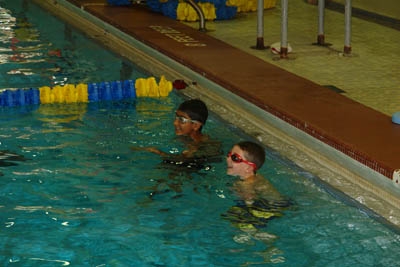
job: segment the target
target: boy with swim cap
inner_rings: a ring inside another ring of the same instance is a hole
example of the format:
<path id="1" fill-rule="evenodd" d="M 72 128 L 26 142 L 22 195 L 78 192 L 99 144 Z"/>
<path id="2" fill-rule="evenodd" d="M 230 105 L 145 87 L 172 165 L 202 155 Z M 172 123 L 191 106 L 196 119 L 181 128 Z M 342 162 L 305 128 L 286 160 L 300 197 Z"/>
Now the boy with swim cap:
<path id="1" fill-rule="evenodd" d="M 206 104 L 199 99 L 192 99 L 182 102 L 176 111 L 173 124 L 175 129 L 175 135 L 185 137 L 182 141 L 187 144 L 187 149 L 181 152 L 180 156 L 185 158 L 204 157 L 212 155 L 214 156 L 222 153 L 218 145 L 217 150 L 213 147 L 209 147 L 210 142 L 215 145 L 215 141 L 212 141 L 208 135 L 202 133 L 202 129 L 206 122 L 208 117 L 208 110 Z M 164 157 L 172 155 L 153 147 L 139 148 L 135 147 L 131 150 L 144 150 L 158 154 Z"/>
<path id="2" fill-rule="evenodd" d="M 198 99 L 192 99 L 184 102 L 179 106 L 176 112 L 175 117 L 174 123 L 175 131 L 176 135 L 186 135 L 190 137 L 194 141 L 202 141 L 206 136 L 201 133 L 202 128 L 206 121 L 208 117 L 208 110 L 204 102 Z"/>
<path id="3" fill-rule="evenodd" d="M 173 123 L 176 135 L 180 137 L 181 141 L 186 145 L 186 149 L 178 154 L 167 153 L 155 147 L 133 147 L 132 150 L 145 150 L 162 156 L 162 168 L 170 169 L 169 177 L 171 181 L 175 181 L 175 183 L 168 182 L 168 186 L 177 192 L 181 191 L 181 185 L 182 181 L 176 181 L 176 177 L 182 176 L 190 177 L 191 173 L 201 170 L 208 170 L 212 167 L 208 163 L 220 162 L 222 154 L 221 142 L 211 139 L 208 134 L 203 134 L 202 130 L 208 118 L 208 110 L 206 104 L 199 99 L 190 99 L 180 104 L 175 113 L 175 117 Z M 158 185 L 157 184 L 155 192 L 150 194 L 153 195 L 158 192 Z"/>

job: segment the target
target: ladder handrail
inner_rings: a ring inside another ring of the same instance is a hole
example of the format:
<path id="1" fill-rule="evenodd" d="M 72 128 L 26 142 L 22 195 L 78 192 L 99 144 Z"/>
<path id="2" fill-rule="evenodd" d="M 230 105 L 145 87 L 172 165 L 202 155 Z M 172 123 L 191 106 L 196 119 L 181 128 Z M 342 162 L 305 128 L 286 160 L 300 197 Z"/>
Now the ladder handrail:
<path id="1" fill-rule="evenodd" d="M 201 8 L 192 0 L 184 0 L 187 2 L 194 8 L 199 17 L 199 30 L 204 32 L 206 31 L 205 24 L 205 17 L 203 12 Z"/>

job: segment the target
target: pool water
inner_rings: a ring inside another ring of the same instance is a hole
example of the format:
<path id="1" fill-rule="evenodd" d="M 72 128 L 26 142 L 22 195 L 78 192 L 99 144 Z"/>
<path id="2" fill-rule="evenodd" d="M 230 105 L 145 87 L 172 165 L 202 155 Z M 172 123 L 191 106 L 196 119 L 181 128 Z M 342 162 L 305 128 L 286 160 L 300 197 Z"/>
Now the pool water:
<path id="1" fill-rule="evenodd" d="M 35 5 L 26 0 L 0 1 L 0 60 L 1 70 L 0 89 L 17 88 L 36 88 L 44 86 L 84 83 L 93 83 L 118 80 L 134 79 L 150 75 L 128 61 L 127 61 L 104 49 L 98 44 L 88 41 L 84 35 L 53 17 Z"/>
<path id="2" fill-rule="evenodd" d="M 183 192 L 166 191 L 151 197 L 151 193 L 162 178 L 168 180 L 169 169 L 161 167 L 159 156 L 150 153 L 130 150 L 129 146 L 155 146 L 171 152 L 179 152 L 184 148 L 174 135 L 172 121 L 175 109 L 183 99 L 175 93 L 166 99 L 146 99 L 93 103 L 86 105 L 43 105 L 30 112 L 18 112 L 18 108 L 7 108 L 2 110 L 1 149 L 24 155 L 25 161 L 10 161 L 18 165 L 1 167 L 0 205 L 2 229 L 0 236 L 2 251 L 0 259 L 3 266 L 64 266 L 68 263 L 72 266 L 261 266 L 272 263 L 281 266 L 397 266 L 396 253 L 400 245 L 399 236 L 389 228 L 372 219 L 363 211 L 345 204 L 329 194 L 314 181 L 315 177 L 282 159 L 273 151 L 267 150 L 267 162 L 260 172 L 271 181 L 281 193 L 291 198 L 295 204 L 280 217 L 268 221 L 266 226 L 254 232 L 233 225 L 222 217 L 238 198 L 230 188 L 235 178 L 225 175 L 225 162 L 214 163 L 211 168 L 179 177 Z M 212 115 L 205 128 L 206 132 L 221 140 L 224 151 L 228 151 L 233 143 L 239 140 L 250 139 Z"/>
<path id="3" fill-rule="evenodd" d="M 176 154 L 184 148 L 174 134 L 172 121 L 176 107 L 185 99 L 175 91 L 167 98 L 148 98 L 128 99 L 118 102 L 103 102 L 84 104 L 7 107 L 0 109 L 0 150 L 24 156 L 11 158 L 0 154 L 0 244 L 1 248 L 0 261 L 1 266 L 279 266 L 399 266 L 397 253 L 400 247 L 400 238 L 398 232 L 372 217 L 368 210 L 356 205 L 320 182 L 317 178 L 284 159 L 276 152 L 266 147 L 267 160 L 260 172 L 284 195 L 292 200 L 293 206 L 283 211 L 283 216 L 269 220 L 266 226 L 255 230 L 233 224 L 223 216 L 239 200 L 231 188 L 235 178 L 226 175 L 224 158 L 209 169 L 178 176 L 176 180 L 182 191 L 170 190 L 162 181 L 169 181 L 170 169 L 164 168 L 159 157 L 150 153 L 129 150 L 131 146 L 154 146 Z M 0 7 L 17 20 L 23 16 L 41 47 L 50 44 L 51 48 L 61 48 L 61 55 L 49 60 L 46 52 L 34 62 L 9 61 L 7 38 L 1 41 L 7 59 L 0 67 L 3 76 L 1 88 L 21 88 L 65 82 L 97 82 L 148 76 L 140 69 L 107 51 L 48 15 L 27 1 L 0 1 Z M 223 152 L 228 151 L 235 142 L 253 139 L 212 114 L 203 131 L 222 141 Z M 31 74 L 6 74 L 10 69 L 29 69 Z M 48 69 L 62 65 L 62 71 L 54 73 Z M 74 47 L 70 40 L 79 40 L 79 45 Z M 151 195 L 156 185 L 160 194 Z"/>

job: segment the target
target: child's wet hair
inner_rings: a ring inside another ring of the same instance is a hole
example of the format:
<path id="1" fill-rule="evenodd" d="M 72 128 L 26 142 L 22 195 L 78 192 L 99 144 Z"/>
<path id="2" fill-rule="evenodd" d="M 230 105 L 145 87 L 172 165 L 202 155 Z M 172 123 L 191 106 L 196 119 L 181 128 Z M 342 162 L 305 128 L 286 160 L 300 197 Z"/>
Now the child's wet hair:
<path id="1" fill-rule="evenodd" d="M 199 99 L 189 99 L 191 100 L 184 101 L 178 108 L 178 110 L 186 113 L 190 118 L 190 119 L 201 122 L 204 126 L 208 117 L 208 109 L 205 103 Z"/>
<path id="2" fill-rule="evenodd" d="M 246 159 L 251 162 L 255 163 L 257 167 L 257 169 L 260 169 L 264 163 L 265 162 L 265 158 L 266 156 L 264 148 L 260 145 L 256 143 L 249 141 L 243 141 L 236 144 L 241 149 L 245 152 Z"/>

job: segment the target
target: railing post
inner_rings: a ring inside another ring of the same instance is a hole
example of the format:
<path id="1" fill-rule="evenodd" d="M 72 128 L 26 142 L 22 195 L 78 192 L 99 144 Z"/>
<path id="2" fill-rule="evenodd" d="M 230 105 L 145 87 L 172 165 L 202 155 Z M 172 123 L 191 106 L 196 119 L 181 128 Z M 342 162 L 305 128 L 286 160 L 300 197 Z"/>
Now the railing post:
<path id="1" fill-rule="evenodd" d="M 351 54 L 351 27 L 352 5 L 351 0 L 346 0 L 345 5 L 345 36 L 344 51 L 343 51 L 345 55 L 347 55 Z"/>
<path id="2" fill-rule="evenodd" d="M 281 38 L 280 57 L 282 58 L 286 58 L 288 54 L 288 43 L 287 39 L 288 27 L 288 0 L 282 0 L 281 3 L 281 8 L 282 12 L 281 17 Z"/>
<path id="3" fill-rule="evenodd" d="M 262 50 L 270 47 L 268 45 L 267 48 L 264 44 L 264 0 L 258 0 L 257 3 L 257 35 L 256 46 L 254 46 L 251 48 Z"/>
<path id="4" fill-rule="evenodd" d="M 318 29 L 317 44 L 319 45 L 323 45 L 325 44 L 324 25 L 324 14 L 325 4 L 325 0 L 318 0 Z"/>

